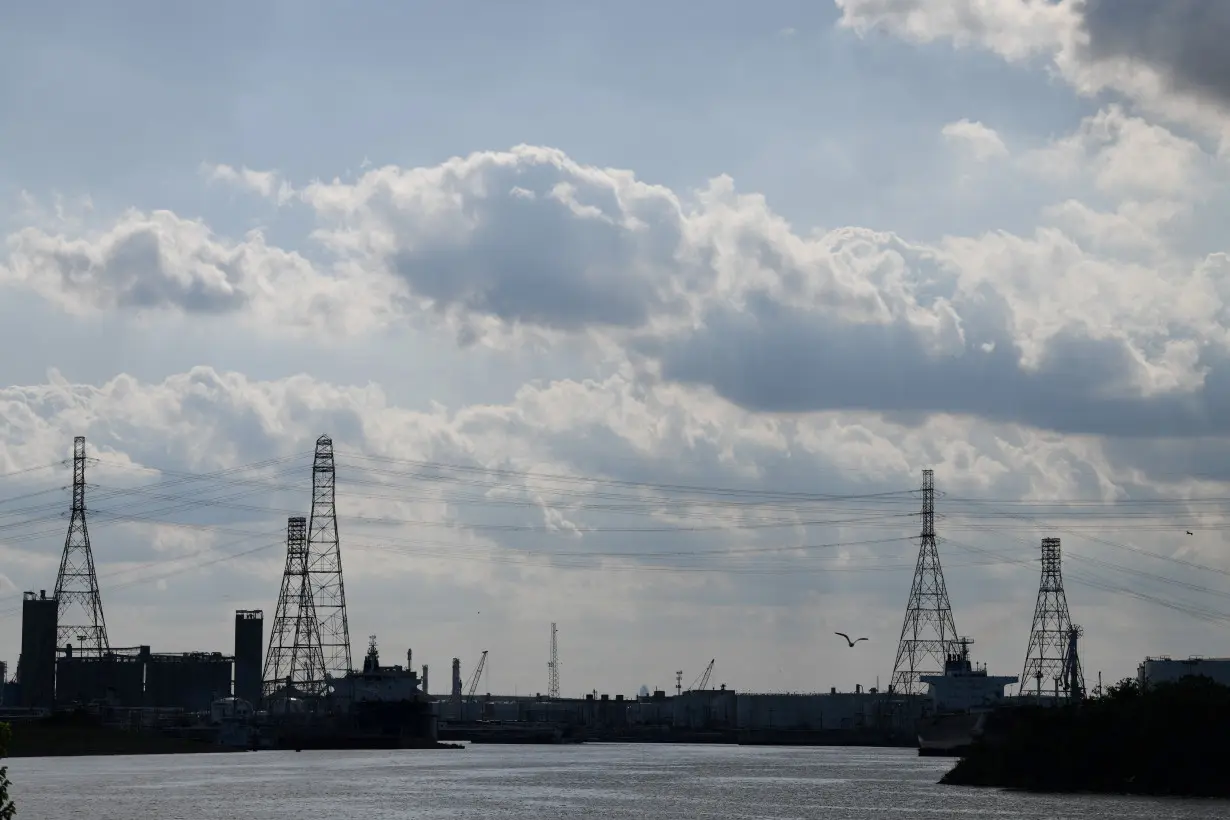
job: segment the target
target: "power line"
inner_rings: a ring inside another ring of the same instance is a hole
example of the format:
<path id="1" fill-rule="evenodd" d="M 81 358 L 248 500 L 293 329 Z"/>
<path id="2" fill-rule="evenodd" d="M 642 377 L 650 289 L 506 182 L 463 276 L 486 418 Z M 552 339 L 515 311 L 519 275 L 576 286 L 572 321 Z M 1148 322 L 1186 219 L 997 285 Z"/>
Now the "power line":
<path id="1" fill-rule="evenodd" d="M 481 533 L 541 533 L 565 536 L 729 532 L 821 527 L 895 529 L 918 513 L 903 507 L 917 502 L 917 490 L 842 495 L 642 482 L 348 454 L 344 495 L 382 502 L 428 501 L 494 510 L 562 510 L 565 514 L 638 515 L 680 522 L 658 527 L 586 526 L 568 530 L 545 525 L 470 522 L 368 515 L 341 517 L 357 526 L 436 527 Z M 1177 566 L 1229 575 L 1229 571 L 1084 533 L 1082 529 L 1096 526 L 1099 533 L 1113 530 L 1116 519 L 1135 532 L 1164 531 L 1200 515 L 1203 531 L 1230 530 L 1230 498 L 1012 500 L 945 496 L 944 528 L 985 533 L 1014 520 L 1032 528 L 1063 532 Z M 158 482 L 125 488 L 90 484 L 92 499 L 108 506 L 90 509 L 96 523 L 169 526 L 256 536 L 249 531 L 211 524 L 166 520 L 165 515 L 222 508 L 260 519 L 296 511 L 252 502 L 256 489 L 270 493 L 301 492 L 305 484 L 277 481 L 308 455 L 300 453 L 204 473 L 168 470 L 100 459 L 89 460 L 110 467 L 158 474 Z M 823 547 L 844 548 L 899 539 L 853 539 L 818 545 L 782 545 L 714 550 L 569 550 L 508 552 L 516 547 L 461 545 L 423 539 L 401 539 L 382 534 L 374 549 L 400 543 L 423 557 L 492 561 L 495 556 L 522 563 L 525 559 L 553 561 L 561 568 L 637 571 L 642 562 L 655 568 L 644 571 L 776 573 L 805 564 L 820 572 L 896 570 L 892 564 L 863 565 L 835 562 L 825 567 L 806 551 Z M 64 518 L 62 505 L 28 505 L 0 511 L 5 544 L 33 541 L 60 530 L 29 529 Z M 1080 555 L 1071 556 L 1092 569 L 1118 571 L 1202 594 L 1227 594 L 1200 585 Z M 1185 613 L 1217 617 L 1218 612 L 1148 596 Z M 18 503 L 61 489 L 53 488 L 0 499 L 0 505 Z M 731 560 L 733 566 L 678 566 L 678 561 Z M 1016 563 L 1011 557 L 999 555 L 969 567 Z M 717 521 L 706 527 L 688 524 L 699 517 Z M 59 462 L 19 471 L 15 475 L 63 465 Z M 456 555 L 462 549 L 486 550 L 487 555 Z M 1102 576 L 1092 575 L 1086 580 L 1113 588 Z M 534 499 L 507 497 L 517 492 L 535 494 Z M 449 553 L 431 553 L 427 546 L 438 546 Z M 756 566 L 737 560 L 756 556 Z M 791 560 L 773 564 L 774 554 Z M 1208 520 L 1224 512 L 1227 521 Z"/>
<path id="2" fill-rule="evenodd" d="M 0 473 L 0 479 L 8 478 L 57 467 L 62 467 L 67 463 L 64 459 L 50 463 L 11 471 L 4 473 Z"/>
<path id="3" fill-rule="evenodd" d="M 1180 613 L 1199 620 L 1218 623 L 1230 621 L 1230 614 L 1197 605 L 1172 600 L 1149 594 L 1140 590 L 1113 583 L 1105 579 L 1070 569 L 1066 573 L 1069 579 L 1083 586 L 1118 595 L 1126 596 Z M 943 540 L 965 550 L 993 557 L 1001 557 L 1002 554 L 946 537 Z M 1024 559 L 1008 559 L 1002 563 L 1032 568 L 1032 561 Z M 1016 536 L 1006 533 L 999 533 L 1002 537 L 1029 544 Z M 1156 580 L 1169 580 L 1162 576 L 1156 576 Z M 1070 552 L 1068 557 L 1074 557 Z"/>

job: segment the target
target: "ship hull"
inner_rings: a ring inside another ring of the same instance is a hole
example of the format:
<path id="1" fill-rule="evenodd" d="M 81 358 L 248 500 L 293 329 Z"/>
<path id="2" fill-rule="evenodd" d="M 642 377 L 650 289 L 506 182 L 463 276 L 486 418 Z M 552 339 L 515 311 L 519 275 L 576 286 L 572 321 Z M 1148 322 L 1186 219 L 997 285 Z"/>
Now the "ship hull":
<path id="1" fill-rule="evenodd" d="M 552 724 L 539 724 L 523 722 L 505 723 L 480 721 L 466 724 L 449 725 L 438 729 L 438 735 L 441 740 L 464 741 L 480 744 L 555 744 L 580 742 L 580 739 L 567 736 L 563 727 Z"/>
<path id="2" fill-rule="evenodd" d="M 982 735 L 986 717 L 986 712 L 968 712 L 941 714 L 923 719 L 917 728 L 919 756 L 960 757 L 967 753 L 974 743 Z"/>

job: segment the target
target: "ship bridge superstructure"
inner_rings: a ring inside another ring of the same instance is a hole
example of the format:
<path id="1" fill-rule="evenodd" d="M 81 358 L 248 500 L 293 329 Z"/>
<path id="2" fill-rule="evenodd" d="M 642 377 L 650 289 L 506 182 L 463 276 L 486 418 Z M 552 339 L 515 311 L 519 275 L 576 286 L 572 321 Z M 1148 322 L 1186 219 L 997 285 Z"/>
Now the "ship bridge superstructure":
<path id="1" fill-rule="evenodd" d="M 411 655 L 407 653 L 408 666 L 404 667 L 400 665 L 381 666 L 375 635 L 369 638 L 368 650 L 361 671 L 352 671 L 345 676 L 328 678 L 335 695 L 342 703 L 392 703 L 425 700 L 425 695 L 421 692 L 420 678 L 409 663 Z"/>
<path id="2" fill-rule="evenodd" d="M 943 675 L 920 675 L 920 681 L 928 686 L 936 712 L 964 712 L 992 707 L 1002 702 L 1004 686 L 1020 681 L 1017 676 L 990 675 L 984 666 L 975 666 L 970 658 L 969 647 L 973 642 L 970 638 L 961 638 L 956 644 L 956 650 L 946 655 Z"/>

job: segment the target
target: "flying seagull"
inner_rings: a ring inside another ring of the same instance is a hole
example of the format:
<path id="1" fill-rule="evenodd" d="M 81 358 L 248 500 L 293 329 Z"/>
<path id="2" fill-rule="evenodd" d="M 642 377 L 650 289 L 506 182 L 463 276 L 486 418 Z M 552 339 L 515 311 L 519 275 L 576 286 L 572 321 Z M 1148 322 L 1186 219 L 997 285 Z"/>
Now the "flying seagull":
<path id="1" fill-rule="evenodd" d="M 869 640 L 865 637 L 861 637 L 855 640 L 851 640 L 851 639 L 846 633 L 840 632 L 833 633 L 846 639 L 850 647 L 854 647 L 857 642 Z"/>

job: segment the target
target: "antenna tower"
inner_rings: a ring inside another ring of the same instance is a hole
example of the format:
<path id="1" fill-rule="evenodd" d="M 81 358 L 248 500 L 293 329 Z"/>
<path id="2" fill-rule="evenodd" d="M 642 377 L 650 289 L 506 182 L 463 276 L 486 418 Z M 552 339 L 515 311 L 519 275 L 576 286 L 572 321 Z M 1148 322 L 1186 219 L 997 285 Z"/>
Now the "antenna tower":
<path id="1" fill-rule="evenodd" d="M 74 440 L 72 507 L 70 523 L 65 542 L 55 588 L 55 597 L 58 602 L 57 644 L 62 647 L 69 643 L 74 644 L 80 654 L 98 657 L 110 649 L 86 521 L 85 490 L 85 437 L 77 436 Z"/>
<path id="2" fill-rule="evenodd" d="M 285 698 L 295 695 L 317 695 L 323 693 L 325 668 L 317 619 L 308 572 L 307 520 L 303 517 L 290 517 L 287 526 L 287 557 L 281 589 L 272 626 L 263 676 L 263 696 L 270 699 L 286 686 Z"/>
<path id="3" fill-rule="evenodd" d="M 1069 649 L 1075 649 L 1078 632 L 1074 633 L 1063 584 L 1061 566 L 1061 542 L 1059 538 L 1043 538 L 1041 542 L 1041 578 L 1024 668 L 1021 677 L 1020 694 L 1025 694 L 1032 681 L 1037 694 L 1042 694 L 1044 685 L 1056 684 L 1056 693 L 1063 697 L 1079 697 L 1084 691 L 1084 682 L 1078 656 L 1070 668 L 1068 662 Z"/>
<path id="4" fill-rule="evenodd" d="M 317 439 L 313 469 L 313 493 L 311 515 L 308 532 L 308 574 L 319 627 L 319 638 L 326 674 L 335 677 L 344 676 L 352 667 L 335 501 L 335 475 L 333 445 L 330 436 L 322 435 Z"/>
<path id="5" fill-rule="evenodd" d="M 924 689 L 919 680 L 919 674 L 940 674 L 947 657 L 958 640 L 937 548 L 934 519 L 934 485 L 933 470 L 923 470 L 920 548 L 896 658 L 890 690 L 898 694 L 921 694 Z"/>
<path id="6" fill-rule="evenodd" d="M 557 639 L 557 626 L 555 622 L 551 622 L 551 627 L 549 673 L 548 697 L 553 700 L 560 699 L 559 667 Z"/>

